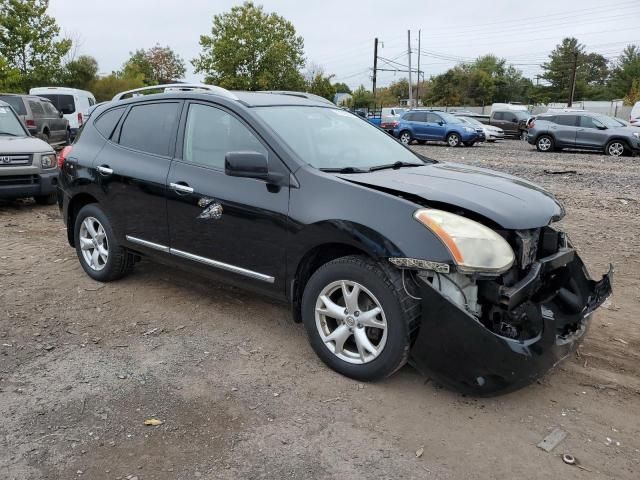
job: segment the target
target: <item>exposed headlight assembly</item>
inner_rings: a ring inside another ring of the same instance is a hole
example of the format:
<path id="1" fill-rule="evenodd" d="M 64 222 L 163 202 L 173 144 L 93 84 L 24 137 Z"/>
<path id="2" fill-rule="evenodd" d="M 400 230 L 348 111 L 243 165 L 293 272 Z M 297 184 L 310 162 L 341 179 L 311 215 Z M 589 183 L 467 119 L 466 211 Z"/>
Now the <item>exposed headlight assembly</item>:
<path id="1" fill-rule="evenodd" d="M 503 273 L 511 267 L 515 258 L 514 252 L 506 240 L 491 229 L 479 223 L 461 216 L 444 211 L 432 209 L 419 209 L 414 214 L 414 218 L 432 231 L 444 244 L 450 252 L 455 261 L 458 270 L 465 273 Z"/>
<path id="2" fill-rule="evenodd" d="M 40 160 L 42 168 L 53 168 L 56 164 L 56 158 L 55 154 L 46 154 L 41 156 L 41 160 Z"/>
<path id="3" fill-rule="evenodd" d="M 632 135 L 637 138 L 640 139 L 640 132 L 633 132 Z"/>

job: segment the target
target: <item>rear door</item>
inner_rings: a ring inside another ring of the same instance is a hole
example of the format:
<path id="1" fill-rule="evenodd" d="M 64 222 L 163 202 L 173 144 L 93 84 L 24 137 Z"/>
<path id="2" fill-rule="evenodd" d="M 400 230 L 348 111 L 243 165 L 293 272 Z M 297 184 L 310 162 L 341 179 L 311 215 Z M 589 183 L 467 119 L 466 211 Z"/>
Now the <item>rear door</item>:
<path id="1" fill-rule="evenodd" d="M 108 110 L 96 119 L 96 129 L 104 131 L 103 136 L 111 136 L 112 141 L 106 143 L 94 161 L 92 170 L 105 198 L 103 202 L 106 214 L 117 226 L 116 230 L 129 242 L 144 247 L 160 245 L 168 248 L 169 243 L 167 222 L 166 195 L 166 181 L 175 147 L 178 120 L 182 106 L 182 101 L 173 100 L 144 103 Z M 115 120 L 118 125 L 111 134 Z"/>
<path id="2" fill-rule="evenodd" d="M 577 131 L 576 142 L 576 146 L 593 149 L 604 149 L 608 140 L 609 134 L 603 124 L 593 117 L 585 115 L 581 115 L 579 118 L 579 127 Z"/>
<path id="3" fill-rule="evenodd" d="M 446 127 L 443 119 L 438 115 L 434 113 L 426 113 L 426 124 L 425 124 L 427 136 L 428 140 L 436 140 L 443 141 L 445 138 Z"/>
<path id="4" fill-rule="evenodd" d="M 416 111 L 413 115 L 414 121 L 413 120 L 414 130 L 414 136 L 418 139 L 424 140 L 428 139 L 427 112 Z"/>
<path id="5" fill-rule="evenodd" d="M 554 123 L 550 124 L 549 131 L 553 134 L 557 146 L 566 147 L 572 147 L 576 146 L 576 138 L 577 134 L 579 117 L 575 115 L 556 115 Z"/>
<path id="6" fill-rule="evenodd" d="M 65 140 L 66 136 L 66 128 L 67 120 L 60 116 L 60 112 L 55 108 L 51 102 L 42 101 L 41 104 L 45 113 L 45 117 L 49 125 L 51 141 L 54 142 L 60 142 Z"/>
<path id="7" fill-rule="evenodd" d="M 267 290 L 285 291 L 285 257 L 287 237 L 289 186 L 274 186 L 260 180 L 227 176 L 223 170 L 226 153 L 237 151 L 255 151 L 267 155 L 270 170 L 279 171 L 287 180 L 290 173 L 274 153 L 240 117 L 220 106 L 208 103 L 191 102 L 183 115 L 183 135 L 168 177 L 168 216 L 171 252 L 208 270 L 230 272 L 232 276 Z"/>

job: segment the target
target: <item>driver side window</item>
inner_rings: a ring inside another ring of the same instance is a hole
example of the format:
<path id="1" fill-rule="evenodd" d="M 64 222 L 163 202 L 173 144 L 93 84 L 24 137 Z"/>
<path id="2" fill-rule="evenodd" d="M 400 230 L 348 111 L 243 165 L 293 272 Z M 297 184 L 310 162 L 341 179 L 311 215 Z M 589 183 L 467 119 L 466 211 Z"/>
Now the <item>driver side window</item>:
<path id="1" fill-rule="evenodd" d="M 225 157 L 228 152 L 249 151 L 258 152 L 268 156 L 267 150 L 250 130 L 236 118 L 222 109 L 210 106 L 198 104 L 191 104 L 188 112 L 184 138 L 183 159 L 188 162 L 224 170 Z"/>

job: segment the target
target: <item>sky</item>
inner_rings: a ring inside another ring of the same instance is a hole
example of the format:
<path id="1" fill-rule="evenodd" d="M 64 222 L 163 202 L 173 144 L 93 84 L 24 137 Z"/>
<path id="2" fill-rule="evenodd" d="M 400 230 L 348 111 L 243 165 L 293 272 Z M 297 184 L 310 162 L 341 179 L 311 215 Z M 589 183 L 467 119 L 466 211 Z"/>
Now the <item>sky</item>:
<path id="1" fill-rule="evenodd" d="M 461 61 L 470 61 L 480 55 L 491 53 L 503 58 L 523 71 L 525 76 L 534 80 L 549 53 L 564 36 L 575 36 L 592 52 L 602 53 L 607 59 L 614 60 L 628 43 L 640 44 L 640 0 L 472 0 L 393 2 L 386 0 L 325 0 L 321 1 L 265 0 L 253 2 L 290 20 L 304 40 L 307 61 L 322 66 L 327 74 L 335 74 L 335 81 L 345 82 L 353 88 L 362 84 L 371 89 L 374 37 L 380 40 L 378 67 L 395 71 L 379 72 L 377 85 L 381 87 L 408 75 L 395 70 L 406 70 L 408 61 L 408 29 L 411 37 L 413 70 L 418 60 L 418 32 L 421 31 L 420 68 L 426 78 L 445 71 Z M 223 0 L 50 0 L 49 14 L 55 17 L 64 35 L 78 40 L 78 54 L 92 55 L 97 59 L 102 73 L 118 70 L 134 50 L 156 45 L 170 46 L 187 62 L 187 81 L 202 81 L 202 75 L 193 73 L 190 61 L 200 53 L 199 36 L 210 32 L 213 16 L 243 2 Z"/>

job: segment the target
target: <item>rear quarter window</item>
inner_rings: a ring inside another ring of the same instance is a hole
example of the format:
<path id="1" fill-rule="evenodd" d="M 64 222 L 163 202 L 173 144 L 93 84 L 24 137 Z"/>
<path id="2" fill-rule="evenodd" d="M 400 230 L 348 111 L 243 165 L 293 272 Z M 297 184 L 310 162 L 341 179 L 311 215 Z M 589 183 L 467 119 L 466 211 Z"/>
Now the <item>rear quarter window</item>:
<path id="1" fill-rule="evenodd" d="M 114 130 L 123 114 L 125 110 L 124 106 L 119 108 L 109 110 L 100 115 L 94 122 L 94 126 L 103 137 L 110 139 L 112 135 Z"/>
<path id="2" fill-rule="evenodd" d="M 157 155 L 168 156 L 171 144 L 175 137 L 178 112 L 180 103 L 166 103 L 146 104 L 133 106 L 125 119 L 121 129 L 119 144 L 133 149 Z"/>
<path id="3" fill-rule="evenodd" d="M 0 96 L 0 100 L 1 100 L 7 103 L 15 110 L 18 115 L 26 115 L 27 113 L 25 105 L 23 100 L 21 97 L 13 96 Z"/>

